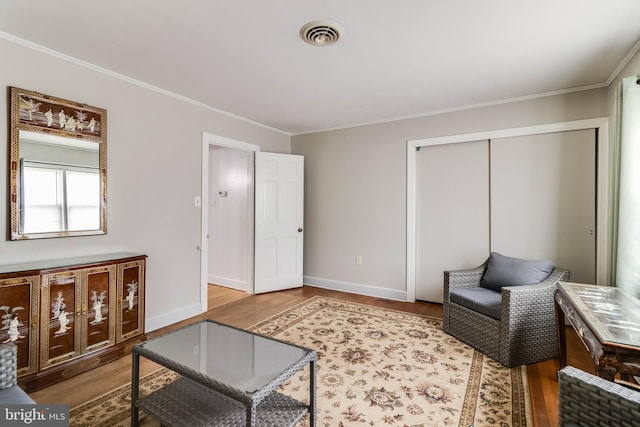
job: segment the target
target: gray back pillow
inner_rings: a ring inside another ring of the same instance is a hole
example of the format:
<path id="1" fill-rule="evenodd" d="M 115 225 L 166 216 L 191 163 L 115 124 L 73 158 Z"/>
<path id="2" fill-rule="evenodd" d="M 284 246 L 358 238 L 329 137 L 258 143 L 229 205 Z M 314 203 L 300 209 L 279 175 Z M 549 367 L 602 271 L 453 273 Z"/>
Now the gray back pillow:
<path id="1" fill-rule="evenodd" d="M 483 275 L 480 286 L 500 292 L 503 286 L 509 286 L 530 285 L 538 283 L 546 279 L 554 268 L 553 262 L 548 260 L 536 261 L 538 260 L 527 260 L 509 257 L 504 256 L 496 252 L 491 252 L 486 269 Z"/>

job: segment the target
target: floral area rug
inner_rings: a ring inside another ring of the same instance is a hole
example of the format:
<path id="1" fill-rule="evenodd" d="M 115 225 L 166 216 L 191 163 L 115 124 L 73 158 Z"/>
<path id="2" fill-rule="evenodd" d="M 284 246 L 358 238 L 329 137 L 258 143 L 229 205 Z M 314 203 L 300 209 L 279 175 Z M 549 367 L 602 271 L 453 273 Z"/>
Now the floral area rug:
<path id="1" fill-rule="evenodd" d="M 483 427 L 487 426 L 522 427 L 532 425 L 525 366 L 508 369 L 443 332 L 440 319 L 322 297 L 315 297 L 250 328 L 256 332 L 315 349 L 318 354 L 316 377 L 316 418 L 318 426 L 390 426 L 405 427 L 434 426 Z M 127 385 L 71 410 L 71 426 L 110 426 L 129 425 L 130 389 Z M 302 401 L 308 402 L 309 368 L 290 378 L 279 390 Z M 176 375 L 164 368 L 143 378 L 140 386 L 143 395 L 175 379 Z M 141 426 L 158 425 L 141 411 Z M 309 426 L 308 416 L 300 422 L 298 427 Z"/>
<path id="2" fill-rule="evenodd" d="M 99 397 L 89 401 L 70 410 L 70 427 L 131 427 L 131 385 L 127 384 L 110 391 Z M 174 381 L 178 376 L 174 371 L 163 368 L 140 378 L 139 389 L 140 396 L 144 396 Z M 140 410 L 139 421 L 141 426 L 159 426 L 161 425 Z"/>

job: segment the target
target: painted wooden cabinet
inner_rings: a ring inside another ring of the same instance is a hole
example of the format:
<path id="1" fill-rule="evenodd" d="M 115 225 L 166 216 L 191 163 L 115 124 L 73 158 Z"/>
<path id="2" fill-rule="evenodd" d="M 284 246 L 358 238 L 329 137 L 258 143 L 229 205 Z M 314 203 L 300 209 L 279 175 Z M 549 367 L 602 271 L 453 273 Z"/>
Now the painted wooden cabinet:
<path id="1" fill-rule="evenodd" d="M 111 254 L 53 260 L 37 263 L 0 266 L 0 306 L 3 324 L 0 328 L 0 342 L 14 342 L 18 347 L 18 381 L 28 391 L 36 390 L 113 360 L 130 352 L 132 346 L 144 339 L 144 301 L 146 256 L 129 253 Z"/>
<path id="2" fill-rule="evenodd" d="M 118 275 L 117 287 L 118 309 L 118 320 L 116 324 L 116 341 L 119 343 L 125 341 L 130 337 L 134 337 L 144 332 L 144 298 L 140 298 L 144 293 L 144 271 L 145 265 L 144 260 L 133 260 L 118 265 L 117 275 Z"/>
<path id="3" fill-rule="evenodd" d="M 40 368 L 44 369 L 69 359 L 103 347 L 115 344 L 115 322 L 117 313 L 115 309 L 116 295 L 116 264 L 68 271 L 44 274 L 41 287 L 41 308 L 40 325 L 41 329 Z"/>
<path id="4" fill-rule="evenodd" d="M 12 342 L 18 347 L 17 368 L 18 375 L 30 374 L 38 370 L 39 320 L 40 276 L 27 273 L 4 277 L 0 275 L 0 314 L 2 319 L 0 329 L 0 343 Z"/>

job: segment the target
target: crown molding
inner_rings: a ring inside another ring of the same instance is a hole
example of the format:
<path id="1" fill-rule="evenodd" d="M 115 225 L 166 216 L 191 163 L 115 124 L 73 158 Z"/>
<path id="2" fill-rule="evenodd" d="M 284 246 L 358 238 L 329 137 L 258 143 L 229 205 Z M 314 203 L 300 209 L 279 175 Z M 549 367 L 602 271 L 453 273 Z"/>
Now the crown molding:
<path id="1" fill-rule="evenodd" d="M 291 136 L 288 132 L 267 125 L 212 106 L 193 99 L 150 84 L 96 65 L 63 53 L 18 37 L 8 33 L 0 31 L 0 38 L 19 45 L 39 52 L 91 70 L 102 74 L 137 86 L 178 100 L 240 121 L 286 135 Z"/>

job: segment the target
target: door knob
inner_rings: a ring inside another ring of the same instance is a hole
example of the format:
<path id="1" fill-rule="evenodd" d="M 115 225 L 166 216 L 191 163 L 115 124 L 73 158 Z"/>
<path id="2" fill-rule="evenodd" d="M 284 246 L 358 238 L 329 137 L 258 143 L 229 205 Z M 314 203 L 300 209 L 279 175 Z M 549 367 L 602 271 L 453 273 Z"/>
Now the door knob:
<path id="1" fill-rule="evenodd" d="M 298 227 L 298 232 L 302 232 L 303 230 L 304 229 L 300 227 L 299 229 Z"/>

